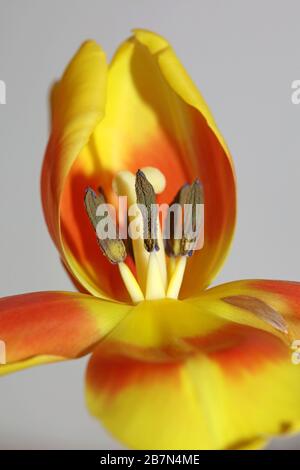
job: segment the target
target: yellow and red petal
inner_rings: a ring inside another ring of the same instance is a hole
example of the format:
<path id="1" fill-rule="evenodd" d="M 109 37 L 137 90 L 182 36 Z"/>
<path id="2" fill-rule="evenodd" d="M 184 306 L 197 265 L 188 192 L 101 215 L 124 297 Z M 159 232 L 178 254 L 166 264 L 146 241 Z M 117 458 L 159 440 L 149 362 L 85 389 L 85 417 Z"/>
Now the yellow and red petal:
<path id="1" fill-rule="evenodd" d="M 60 197 L 62 242 L 68 264 L 84 287 L 94 294 L 126 300 L 126 296 L 116 267 L 110 265 L 100 252 L 93 231 L 88 222 L 82 202 L 84 190 L 88 185 L 96 189 L 100 184 L 111 202 L 115 202 L 111 187 L 112 178 L 120 170 L 136 171 L 139 167 L 150 166 L 158 167 L 167 177 L 167 188 L 159 198 L 160 202 L 170 202 L 180 186 L 198 176 L 204 185 L 205 199 L 205 246 L 189 262 L 182 292 L 185 297 L 208 285 L 222 264 L 232 237 L 235 221 L 235 183 L 232 162 L 227 148 L 202 97 L 165 39 L 149 31 L 137 30 L 134 35 L 122 44 L 116 53 L 109 68 L 105 99 L 100 97 L 100 90 L 104 93 L 102 85 L 97 88 L 96 83 L 104 73 L 104 67 L 98 67 L 91 78 L 92 66 L 85 76 L 79 75 L 87 84 L 72 80 L 65 102 L 71 97 L 80 96 L 75 113 L 68 113 L 67 127 L 78 129 L 84 125 L 84 140 L 79 133 L 69 133 L 76 138 L 67 147 L 58 145 L 62 140 L 54 136 L 58 132 L 69 135 L 64 129 L 66 123 L 61 119 L 57 130 L 53 130 L 48 149 L 48 160 L 63 160 L 71 154 L 73 163 L 64 181 L 64 189 L 60 183 Z M 95 110 L 95 103 L 101 103 L 101 112 L 92 115 L 94 119 L 85 119 L 89 101 L 94 101 L 90 108 Z M 83 50 L 80 54 L 88 55 L 98 63 L 97 53 Z M 54 91 L 54 109 L 58 92 Z M 50 167 L 46 165 L 44 172 L 47 176 Z M 105 112 L 103 117 L 103 104 L 105 100 Z M 76 57 L 73 62 L 81 65 Z M 94 91 L 87 94 L 89 87 Z M 77 158 L 73 160 L 76 148 Z M 84 100 L 80 97 L 85 91 Z"/>
<path id="2" fill-rule="evenodd" d="M 269 280 L 241 280 L 220 285 L 203 292 L 199 297 L 188 300 L 193 306 L 199 308 L 200 312 L 204 310 L 226 320 L 237 323 L 251 326 L 268 331 L 282 338 L 286 344 L 291 345 L 294 340 L 300 338 L 300 283 L 296 282 Z"/>
<path id="3" fill-rule="evenodd" d="M 61 360 L 75 358 L 90 352 L 93 347 L 112 330 L 127 313 L 131 307 L 94 298 L 88 295 L 74 293 L 56 292 L 42 292 L 8 297 L 0 299 L 0 340 L 4 342 L 6 354 L 6 364 L 0 366 L 0 375 L 34 365 Z"/>
<path id="4" fill-rule="evenodd" d="M 272 436 L 297 430 L 300 425 L 300 373 L 298 367 L 292 364 L 290 352 L 283 341 L 271 333 L 236 323 L 228 322 L 214 331 L 208 332 L 204 337 L 199 329 L 198 335 L 185 341 L 191 346 L 189 354 L 140 358 L 129 350 L 126 356 L 123 350 L 108 349 L 104 342 L 99 345 L 91 357 L 87 372 L 86 394 L 88 407 L 92 415 L 101 420 L 111 433 L 130 448 L 149 449 L 232 449 L 260 447 Z"/>
<path id="5" fill-rule="evenodd" d="M 187 302 L 169 299 L 163 299 L 159 300 L 144 301 L 132 308 L 128 314 L 103 341 L 102 350 L 117 353 L 128 357 L 137 358 L 145 361 L 152 360 L 163 360 L 183 358 L 189 356 L 195 347 L 193 343 L 194 339 L 205 341 L 206 338 L 227 324 L 227 320 L 202 312 L 199 314 L 198 308 Z"/>

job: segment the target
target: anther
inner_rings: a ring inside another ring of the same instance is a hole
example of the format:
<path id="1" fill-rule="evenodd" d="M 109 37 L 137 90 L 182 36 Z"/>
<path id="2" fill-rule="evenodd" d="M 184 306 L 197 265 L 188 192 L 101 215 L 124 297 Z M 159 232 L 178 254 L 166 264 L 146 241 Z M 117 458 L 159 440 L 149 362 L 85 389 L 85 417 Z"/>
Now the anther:
<path id="1" fill-rule="evenodd" d="M 203 187 L 197 178 L 191 185 L 187 184 L 183 185 L 176 195 L 169 208 L 170 228 L 170 235 L 166 242 L 166 251 L 168 255 L 172 257 L 185 256 L 192 256 L 197 241 L 198 233 L 197 218 L 199 205 L 203 203 Z M 176 210 L 180 209 L 180 215 Z M 172 212 L 175 207 L 175 214 Z"/>
<path id="2" fill-rule="evenodd" d="M 168 214 L 170 231 L 169 236 L 165 238 L 165 246 L 166 254 L 171 257 L 177 257 L 181 255 L 182 225 L 182 216 L 183 208 L 186 198 L 187 193 L 189 189 L 189 184 L 185 183 L 178 191 L 170 205 Z M 173 212 L 173 208 L 175 208 L 175 212 Z M 178 214 L 178 210 L 180 210 L 180 214 Z"/>
<path id="3" fill-rule="evenodd" d="M 123 262 L 127 255 L 124 243 L 117 235 L 117 231 L 113 220 L 109 213 L 109 211 L 103 191 L 100 189 L 98 195 L 92 188 L 87 188 L 84 199 L 85 207 L 89 218 L 97 235 L 97 240 L 102 251 L 109 261 L 114 264 Z M 111 237 L 106 233 L 99 233 L 99 228 L 104 218 L 110 227 L 114 227 L 113 233 L 115 236 Z"/>
<path id="4" fill-rule="evenodd" d="M 144 244 L 145 248 L 148 252 L 157 251 L 159 250 L 159 247 L 157 239 L 157 214 L 156 199 L 155 192 L 153 187 L 146 177 L 144 173 L 139 169 L 136 174 L 135 189 L 136 193 L 137 203 L 141 212 L 143 220 L 143 232 Z"/>
<path id="5" fill-rule="evenodd" d="M 181 254 L 184 255 L 190 256 L 193 254 L 197 241 L 199 228 L 197 224 L 197 213 L 199 205 L 203 203 L 203 188 L 199 180 L 197 178 L 190 186 L 187 191 L 185 196 L 184 209 L 184 233 L 181 242 Z"/>

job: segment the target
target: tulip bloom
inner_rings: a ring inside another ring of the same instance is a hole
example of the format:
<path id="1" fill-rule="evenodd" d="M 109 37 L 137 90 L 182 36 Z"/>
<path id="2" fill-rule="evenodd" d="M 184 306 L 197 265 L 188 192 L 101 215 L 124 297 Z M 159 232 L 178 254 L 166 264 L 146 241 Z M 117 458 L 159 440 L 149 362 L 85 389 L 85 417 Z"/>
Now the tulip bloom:
<path id="1" fill-rule="evenodd" d="M 236 191 L 233 165 L 228 149 L 203 99 L 166 40 L 150 31 L 137 30 L 118 49 L 109 67 L 102 49 L 92 40 L 84 43 L 54 87 L 51 96 L 52 117 L 51 132 L 42 173 L 42 195 L 45 217 L 52 238 L 66 267 L 79 289 L 79 293 L 45 292 L 8 297 L 0 300 L 0 339 L 6 342 L 8 364 L 0 366 L 0 373 L 4 374 L 39 364 L 77 358 L 92 352 L 86 377 L 86 396 L 88 409 L 118 439 L 130 448 L 153 449 L 225 449 L 262 447 L 271 436 L 298 430 L 300 422 L 300 371 L 291 361 L 291 346 L 300 336 L 300 284 L 295 282 L 260 280 L 237 281 L 207 289 L 220 268 L 229 249 L 235 225 L 236 207 Z M 93 222 L 93 204 L 97 202 L 99 185 L 110 203 L 116 203 L 116 195 L 126 195 L 133 203 L 144 190 L 159 202 L 169 203 L 185 183 L 194 188 L 196 177 L 202 183 L 205 203 L 205 246 L 188 257 L 182 249 L 167 256 L 159 232 L 156 250 L 151 240 L 133 240 L 133 256 L 126 255 L 121 245 L 122 256 L 108 260 L 113 247 L 103 247 L 103 255 L 86 211 Z"/>

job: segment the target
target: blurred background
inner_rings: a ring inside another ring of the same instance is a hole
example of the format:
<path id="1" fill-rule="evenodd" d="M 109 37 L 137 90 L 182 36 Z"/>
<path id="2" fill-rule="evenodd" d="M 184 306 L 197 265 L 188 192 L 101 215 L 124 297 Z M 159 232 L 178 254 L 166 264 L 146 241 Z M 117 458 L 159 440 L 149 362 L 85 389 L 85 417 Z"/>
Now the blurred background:
<path id="1" fill-rule="evenodd" d="M 231 0 L 36 0 L 0 0 L 0 80 L 5 81 L 7 89 L 6 104 L 0 107 L 0 296 L 43 290 L 74 290 L 60 263 L 43 220 L 39 190 L 40 170 L 48 135 L 48 90 L 54 79 L 59 77 L 70 58 L 85 39 L 92 38 L 101 44 L 110 59 L 116 47 L 129 35 L 132 27 L 148 28 L 163 35 L 169 40 L 210 106 L 235 160 L 238 181 L 239 211 L 236 235 L 230 256 L 216 282 L 255 277 L 300 280 L 300 220 L 299 211 L 300 189 L 300 105 L 291 104 L 292 82 L 300 78 L 300 3 L 296 0 L 253 0 L 249 1 Z M 86 411 L 84 400 L 84 374 L 87 357 L 76 361 L 39 367 L 1 378 L 0 385 L 0 449 L 117 449 L 121 448 Z M 300 436 L 287 439 L 277 439 L 268 446 L 273 449 L 300 449 Z"/>

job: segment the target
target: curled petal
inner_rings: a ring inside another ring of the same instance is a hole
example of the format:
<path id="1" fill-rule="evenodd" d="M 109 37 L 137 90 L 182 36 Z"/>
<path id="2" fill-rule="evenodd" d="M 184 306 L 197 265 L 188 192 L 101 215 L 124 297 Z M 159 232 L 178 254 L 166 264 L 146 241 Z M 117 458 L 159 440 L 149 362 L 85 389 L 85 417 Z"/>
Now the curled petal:
<path id="1" fill-rule="evenodd" d="M 74 179 L 68 183 L 68 177 L 77 159 L 89 141 L 90 137 L 98 122 L 103 118 L 106 98 L 107 65 L 104 53 L 94 41 L 86 41 L 78 51 L 66 69 L 60 81 L 54 85 L 51 98 L 52 110 L 51 133 L 47 148 L 43 167 L 41 184 L 43 207 L 46 220 L 51 235 L 60 253 L 65 264 L 73 277 L 88 291 L 101 297 L 111 297 L 107 291 L 104 273 L 98 274 L 103 281 L 103 287 L 94 271 L 94 266 L 86 260 L 85 252 L 91 243 L 97 245 L 92 234 L 91 239 L 82 240 L 80 230 L 80 224 L 84 224 L 84 229 L 89 228 L 86 218 L 74 220 L 72 213 L 74 203 L 83 206 L 84 189 L 74 200 Z M 93 171 L 87 162 L 88 170 Z"/>
<path id="2" fill-rule="evenodd" d="M 232 162 L 227 148 L 202 97 L 165 39 L 149 31 L 137 30 L 132 37 L 125 41 L 116 52 L 108 71 L 105 115 L 95 127 L 86 145 L 80 152 L 68 175 L 61 199 L 61 216 L 64 245 L 77 276 L 91 293 L 126 300 L 117 271 L 100 253 L 91 227 L 87 224 L 82 199 L 85 188 L 89 186 L 95 189 L 101 185 L 108 197 L 109 202 L 116 202 L 111 187 L 113 177 L 120 169 L 136 172 L 139 168 L 153 166 L 159 168 L 167 178 L 167 189 L 160 195 L 158 202 L 170 203 L 178 190 L 183 184 L 199 177 L 204 186 L 205 208 L 205 237 L 204 248 L 196 253 L 189 262 L 182 291 L 182 298 L 197 292 L 208 285 L 219 269 L 228 250 L 234 229 L 236 205 L 235 194 L 235 180 Z"/>
<path id="3" fill-rule="evenodd" d="M 6 359 L 6 364 L 0 366 L 0 375 L 38 364 L 79 357 L 87 353 L 105 336 L 111 331 L 126 314 L 131 307 L 94 298 L 88 295 L 59 292 L 42 292 L 8 297 L 0 299 L 0 340 L 5 343 Z"/>

